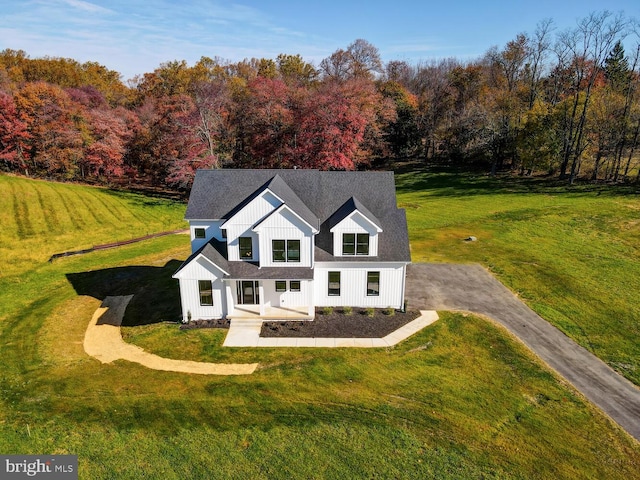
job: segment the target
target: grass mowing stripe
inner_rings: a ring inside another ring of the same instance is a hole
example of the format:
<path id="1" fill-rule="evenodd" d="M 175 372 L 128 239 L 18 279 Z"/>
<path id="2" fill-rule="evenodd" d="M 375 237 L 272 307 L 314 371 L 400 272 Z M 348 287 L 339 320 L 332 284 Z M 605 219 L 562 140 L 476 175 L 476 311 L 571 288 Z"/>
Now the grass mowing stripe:
<path id="1" fill-rule="evenodd" d="M 100 225 L 104 225 L 104 219 L 99 215 L 97 215 L 94 209 L 90 203 L 94 203 L 87 200 L 92 198 L 90 194 L 78 188 L 73 188 L 69 190 L 83 207 L 76 210 L 79 212 L 85 213 L 88 212 L 93 219 L 93 223 Z M 88 225 L 92 226 L 91 223 L 88 223 Z"/>
<path id="2" fill-rule="evenodd" d="M 17 182 L 13 182 L 11 185 L 13 200 L 13 211 L 17 226 L 17 234 L 19 239 L 24 239 L 33 235 L 33 229 L 29 217 L 29 213 L 27 203 L 24 197 L 24 193 Z"/>
<path id="3" fill-rule="evenodd" d="M 116 223 L 122 223 L 124 212 L 122 208 L 116 203 L 112 202 L 108 204 L 105 199 L 106 196 L 104 190 L 99 190 L 95 189 L 97 190 L 91 192 L 92 196 L 102 205 L 104 210 L 113 217 L 116 221 Z"/>
<path id="4" fill-rule="evenodd" d="M 44 184 L 42 185 L 37 185 L 35 189 L 38 199 L 39 204 L 47 227 L 47 231 L 51 233 L 60 233 L 62 230 L 62 228 L 56 212 L 52 205 L 49 201 L 45 201 L 42 194 L 42 189 L 48 186 Z"/>
<path id="5" fill-rule="evenodd" d="M 69 189 L 60 187 L 53 189 L 60 199 L 63 206 L 67 213 L 66 217 L 69 219 L 72 225 L 75 230 L 82 230 L 85 224 L 82 220 L 74 214 L 75 210 L 72 213 L 71 204 L 66 195 Z"/>

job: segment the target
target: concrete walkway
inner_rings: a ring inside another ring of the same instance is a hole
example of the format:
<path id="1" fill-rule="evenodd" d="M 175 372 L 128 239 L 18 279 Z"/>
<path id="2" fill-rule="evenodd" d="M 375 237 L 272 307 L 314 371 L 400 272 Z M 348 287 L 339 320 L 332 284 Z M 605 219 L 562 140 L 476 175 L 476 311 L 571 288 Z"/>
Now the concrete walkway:
<path id="1" fill-rule="evenodd" d="M 406 297 L 410 308 L 465 311 L 488 316 L 508 329 L 539 357 L 636 439 L 640 441 L 640 389 L 617 373 L 603 362 L 532 311 L 488 272 L 478 265 L 428 264 L 412 264 L 408 266 Z"/>
<path id="2" fill-rule="evenodd" d="M 109 363 L 121 359 L 140 364 L 146 367 L 157 370 L 185 373 L 213 375 L 241 375 L 252 374 L 259 364 L 220 364 L 168 359 L 146 352 L 141 348 L 124 342 L 120 330 L 123 316 L 127 306 L 133 296 L 120 296 L 106 297 L 101 306 L 96 310 L 86 331 L 84 339 L 84 348 L 86 353 L 104 363 Z"/>
<path id="3" fill-rule="evenodd" d="M 224 342 L 222 346 L 229 347 L 328 347 L 356 347 L 361 348 L 390 347 L 409 337 L 437 320 L 439 315 L 434 311 L 421 311 L 421 316 L 382 338 L 326 338 L 292 337 L 259 337 L 262 326 L 262 320 L 231 320 L 230 327 Z"/>

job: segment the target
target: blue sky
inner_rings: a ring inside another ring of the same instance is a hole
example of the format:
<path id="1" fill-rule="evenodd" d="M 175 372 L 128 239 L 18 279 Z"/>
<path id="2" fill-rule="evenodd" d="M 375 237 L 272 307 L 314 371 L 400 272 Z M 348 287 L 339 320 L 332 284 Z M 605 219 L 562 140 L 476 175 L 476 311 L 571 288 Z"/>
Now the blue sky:
<path id="1" fill-rule="evenodd" d="M 480 2 L 476 0 L 426 1 L 415 0 L 359 1 L 337 0 L 312 1 L 296 0 L 240 0 L 232 2 L 213 0 L 112 0 L 0 0 L 0 50 L 7 48 L 25 50 L 32 58 L 44 56 L 67 57 L 83 62 L 96 61 L 122 74 L 124 80 L 155 69 L 164 61 L 185 60 L 191 65 L 203 56 L 219 57 L 233 61 L 254 57 L 275 58 L 279 53 L 298 54 L 315 65 L 339 48 L 345 48 L 357 38 L 366 39 L 380 50 L 383 61 L 405 60 L 411 63 L 449 57 L 467 60 L 478 57 L 494 45 L 501 47 L 521 32 L 533 33 L 540 20 L 552 18 L 558 32 L 575 26 L 577 21 L 594 12 L 609 11 L 640 19 L 640 0 L 634 0 L 545 0 Z"/>

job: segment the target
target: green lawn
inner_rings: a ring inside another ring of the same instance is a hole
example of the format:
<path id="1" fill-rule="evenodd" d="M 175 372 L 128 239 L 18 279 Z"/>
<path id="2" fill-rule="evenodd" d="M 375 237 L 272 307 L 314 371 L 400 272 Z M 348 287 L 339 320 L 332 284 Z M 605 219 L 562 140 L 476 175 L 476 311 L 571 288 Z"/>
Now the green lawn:
<path id="1" fill-rule="evenodd" d="M 190 253 L 187 236 L 164 237 L 120 248 L 46 262 L 51 253 L 182 226 L 183 205 L 98 189 L 0 176 L 1 260 L 5 268 L 0 279 L 0 451 L 4 453 L 72 453 L 80 456 L 80 478 L 204 478 L 638 478 L 640 446 L 554 375 L 514 339 L 490 322 L 470 316 L 443 313 L 439 321 L 395 348 L 368 350 L 340 349 L 222 349 L 223 332 L 217 330 L 181 331 L 174 325 L 154 322 L 172 319 L 177 285 L 169 278 L 176 264 Z M 546 192 L 521 195 L 466 189 L 450 176 L 429 187 L 430 176 L 399 176 L 399 200 L 409 212 L 414 260 L 481 261 L 544 315 L 540 305 L 559 312 L 574 284 L 566 282 L 558 294 L 544 279 L 527 282 L 519 267 L 510 267 L 510 259 L 529 262 L 514 230 L 528 228 L 520 216 L 528 207 L 534 219 L 557 201 L 574 216 L 595 206 L 616 226 L 633 219 L 630 212 L 618 214 L 615 206 L 638 205 L 637 198 L 584 192 L 573 196 Z M 128 314 L 125 339 L 167 357 L 222 362 L 260 362 L 258 371 L 250 376 L 218 377 L 159 372 L 122 361 L 106 366 L 83 354 L 83 332 L 104 294 L 134 293 L 139 300 Z M 558 215 L 552 230 L 539 232 L 539 270 L 553 255 L 558 232 L 571 215 Z M 638 238 L 637 224 L 605 239 L 607 256 Z M 610 296 L 622 305 L 634 279 L 627 279 Z M 574 302 L 578 312 L 597 312 L 597 302 Z M 102 215 L 86 213 L 81 205 L 105 205 Z M 76 209 L 66 209 L 59 198 L 78 198 Z M 549 262 L 547 272 L 562 271 L 564 262 Z M 472 244 L 459 240 L 473 234 L 480 240 Z M 613 260 L 595 264 L 597 275 Z M 30 220 L 13 220 L 14 210 Z M 107 216 L 118 207 L 116 219 Z M 509 244 L 498 260 L 494 256 Z"/>
<path id="2" fill-rule="evenodd" d="M 489 268 L 501 281 L 518 294 L 540 315 L 635 383 L 640 384 L 640 195 L 631 189 L 615 189 L 590 186 L 569 189 L 565 186 L 556 187 L 535 179 L 491 179 L 486 177 L 456 176 L 448 173 L 414 174 L 398 176 L 399 204 L 407 210 L 413 262 L 477 262 Z M 467 236 L 477 236 L 478 242 L 463 242 Z"/>

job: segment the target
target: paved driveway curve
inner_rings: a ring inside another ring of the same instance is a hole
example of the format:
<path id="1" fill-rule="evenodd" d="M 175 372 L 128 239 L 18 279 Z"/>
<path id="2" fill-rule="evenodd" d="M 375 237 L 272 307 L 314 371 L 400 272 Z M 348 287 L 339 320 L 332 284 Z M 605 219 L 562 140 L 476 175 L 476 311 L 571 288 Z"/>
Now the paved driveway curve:
<path id="1" fill-rule="evenodd" d="M 473 312 L 490 317 L 513 333 L 539 357 L 567 380 L 589 400 L 600 408 L 631 435 L 640 441 L 640 389 L 617 373 L 598 358 L 576 343 L 559 330 L 537 315 L 480 265 L 430 264 L 411 264 L 408 268 L 406 295 L 408 305 L 413 309 L 438 310 L 455 310 Z"/>

